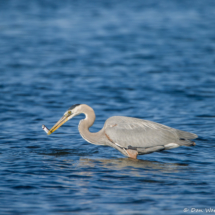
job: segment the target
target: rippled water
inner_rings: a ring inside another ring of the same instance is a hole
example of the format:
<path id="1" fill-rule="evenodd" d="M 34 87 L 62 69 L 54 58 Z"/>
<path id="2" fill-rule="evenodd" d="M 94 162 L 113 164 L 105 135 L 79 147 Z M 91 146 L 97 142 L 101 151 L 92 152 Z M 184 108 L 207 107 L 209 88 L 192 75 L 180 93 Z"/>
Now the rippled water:
<path id="1" fill-rule="evenodd" d="M 9 1 L 0 1 L 0 88 L 1 92 L 0 169 L 0 214 L 174 214 L 187 214 L 193 208 L 205 210 L 210 207 L 214 209 L 215 177 L 215 133 L 215 27 L 215 1 L 154 1 L 55 1 Z M 97 118 L 91 131 L 98 131 L 108 117 L 119 115 L 136 117 L 158 122 L 169 126 L 199 134 L 195 147 L 182 147 L 167 151 L 141 156 L 136 160 L 126 158 L 113 148 L 91 145 L 82 139 L 77 128 L 79 120 L 84 116 L 79 116 L 66 123 L 53 134 L 48 137 L 41 128 L 42 123 L 50 128 L 70 106 L 77 103 L 85 103 L 94 108 Z M 182 212 L 187 207 L 188 212 Z"/>

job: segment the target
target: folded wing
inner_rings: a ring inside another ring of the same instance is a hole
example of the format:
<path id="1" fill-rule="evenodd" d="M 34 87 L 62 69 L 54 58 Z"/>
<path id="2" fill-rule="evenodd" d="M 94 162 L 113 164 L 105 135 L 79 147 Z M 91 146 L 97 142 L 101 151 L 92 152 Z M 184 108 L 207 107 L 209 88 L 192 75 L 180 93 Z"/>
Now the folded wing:
<path id="1" fill-rule="evenodd" d="M 193 142 L 189 140 L 199 137 L 195 134 L 179 130 L 157 123 L 146 120 L 128 117 L 119 116 L 115 116 L 108 119 L 105 124 L 105 132 L 108 136 L 112 142 L 124 148 L 128 148 L 129 146 L 136 147 L 142 147 L 147 148 L 166 145 L 170 143 L 176 143 L 180 145 L 193 145 Z"/>

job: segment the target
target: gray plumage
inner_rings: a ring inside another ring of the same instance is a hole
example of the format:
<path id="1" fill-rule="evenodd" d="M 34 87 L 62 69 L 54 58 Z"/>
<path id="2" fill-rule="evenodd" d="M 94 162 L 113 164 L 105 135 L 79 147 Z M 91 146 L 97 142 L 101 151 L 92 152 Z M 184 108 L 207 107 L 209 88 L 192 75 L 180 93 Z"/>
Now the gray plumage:
<path id="1" fill-rule="evenodd" d="M 79 105 L 73 105 L 64 115 L 53 127 L 48 134 L 50 134 L 58 128 L 65 122 L 77 115 L 82 113 L 86 115 L 85 119 L 81 120 L 79 124 L 79 131 L 82 137 L 87 141 L 93 144 L 102 145 L 107 145 L 117 149 L 126 156 L 133 158 L 137 158 L 137 155 L 146 154 L 167 149 L 176 148 L 180 146 L 192 146 L 196 144 L 190 140 L 197 138 L 198 136 L 195 134 L 184 131 L 179 130 L 154 122 L 131 117 L 117 116 L 111 117 L 108 119 L 106 121 L 103 128 L 97 133 L 93 133 L 89 132 L 89 129 L 93 124 L 95 120 L 95 114 L 92 108 L 86 105 L 83 104 Z"/>
<path id="2" fill-rule="evenodd" d="M 108 135 L 113 142 L 119 145 L 124 148 L 136 148 L 139 153 L 137 154 L 144 154 L 165 149 L 164 146 L 170 143 L 175 143 L 181 146 L 190 146 L 194 144 L 191 140 L 197 138 L 197 135 L 192 133 L 175 129 L 158 123 L 146 120 L 135 118 L 120 116 L 115 116 L 110 118 L 106 121 L 104 126 L 106 134 Z"/>

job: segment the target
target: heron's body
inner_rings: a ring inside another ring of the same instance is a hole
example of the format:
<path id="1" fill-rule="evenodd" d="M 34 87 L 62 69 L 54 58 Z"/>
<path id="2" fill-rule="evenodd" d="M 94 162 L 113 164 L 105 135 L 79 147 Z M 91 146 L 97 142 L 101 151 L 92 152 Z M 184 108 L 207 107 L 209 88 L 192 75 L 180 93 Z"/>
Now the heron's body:
<path id="1" fill-rule="evenodd" d="M 65 122 L 74 116 L 82 113 L 86 115 L 85 119 L 81 120 L 79 124 L 79 131 L 82 137 L 87 141 L 93 144 L 100 145 L 105 145 L 110 146 L 118 150 L 123 154 L 128 157 L 135 158 L 139 155 L 160 151 L 168 149 L 176 148 L 180 146 L 191 146 L 196 144 L 190 140 L 197 138 L 196 134 L 191 133 L 175 129 L 161 124 L 146 120 L 136 118 L 120 116 L 116 116 L 108 118 L 106 121 L 103 128 L 97 133 L 92 133 L 88 130 L 93 124 L 95 120 L 95 114 L 92 108 L 86 105 L 82 104 L 83 105 L 75 105 L 71 107 L 49 132 L 50 135 L 53 132 Z"/>

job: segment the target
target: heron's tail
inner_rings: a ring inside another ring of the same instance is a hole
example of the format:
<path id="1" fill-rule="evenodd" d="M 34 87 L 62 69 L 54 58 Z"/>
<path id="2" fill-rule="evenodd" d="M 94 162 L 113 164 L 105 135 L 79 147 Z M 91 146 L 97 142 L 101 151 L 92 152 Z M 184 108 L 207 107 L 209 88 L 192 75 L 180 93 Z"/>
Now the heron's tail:
<path id="1" fill-rule="evenodd" d="M 184 131 L 181 130 L 177 130 L 177 133 L 180 139 L 185 139 L 189 140 L 196 139 L 198 136 L 196 134 Z"/>
<path id="2" fill-rule="evenodd" d="M 198 137 L 196 134 L 184 131 L 178 130 L 177 129 L 177 133 L 179 137 L 179 141 L 178 143 L 183 146 L 194 146 L 197 144 L 194 142 L 190 140 L 195 139 Z"/>

